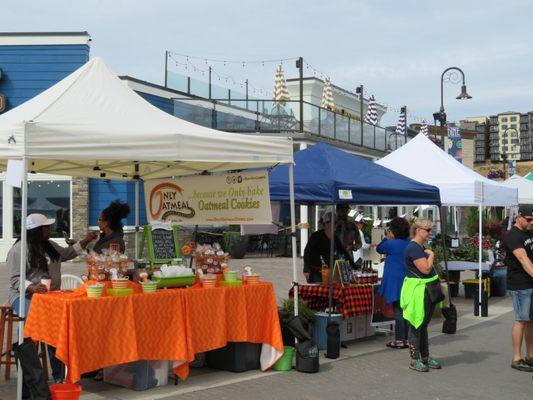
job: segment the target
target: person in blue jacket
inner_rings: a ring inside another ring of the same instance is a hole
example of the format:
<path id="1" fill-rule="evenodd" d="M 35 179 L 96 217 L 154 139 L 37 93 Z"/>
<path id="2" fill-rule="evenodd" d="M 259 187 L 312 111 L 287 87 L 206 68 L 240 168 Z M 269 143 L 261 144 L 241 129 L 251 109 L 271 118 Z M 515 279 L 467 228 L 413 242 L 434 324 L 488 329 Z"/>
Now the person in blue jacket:
<path id="1" fill-rule="evenodd" d="M 395 317 L 395 339 L 387 344 L 388 347 L 399 349 L 408 348 L 408 326 L 407 322 L 403 317 L 403 312 L 400 306 L 400 295 L 404 279 L 406 275 L 406 267 L 404 261 L 404 253 L 406 248 L 410 241 L 409 235 L 410 225 L 408 221 L 404 218 L 397 217 L 391 220 L 386 236 L 376 248 L 377 253 L 386 255 L 385 262 L 384 271 L 379 294 L 386 299 L 386 302 L 393 305 Z"/>

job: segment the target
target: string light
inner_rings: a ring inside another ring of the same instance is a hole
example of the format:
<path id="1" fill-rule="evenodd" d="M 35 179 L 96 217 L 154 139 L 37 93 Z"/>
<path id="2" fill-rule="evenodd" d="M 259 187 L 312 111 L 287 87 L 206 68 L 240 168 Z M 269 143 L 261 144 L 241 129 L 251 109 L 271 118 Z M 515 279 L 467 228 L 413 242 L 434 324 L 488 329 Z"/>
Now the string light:
<path id="1" fill-rule="evenodd" d="M 243 60 L 233 60 L 198 57 L 171 51 L 168 51 L 168 55 L 174 62 L 177 67 L 182 67 L 186 70 L 192 68 L 194 72 L 200 72 L 203 77 L 208 70 L 203 69 L 192 63 L 191 60 L 197 60 L 202 61 L 207 65 L 210 63 L 220 63 L 225 67 L 231 64 L 237 64 L 245 68 L 250 65 L 259 64 L 263 67 L 267 64 L 274 63 L 283 66 L 285 62 L 297 60 L 300 57 L 291 57 L 279 59 Z M 246 87 L 244 82 L 239 83 L 231 76 L 221 74 L 211 67 L 211 73 L 217 77 L 219 81 L 223 81 L 242 88 Z M 313 76 L 319 76 L 323 80 L 328 74 L 322 71 L 306 61 L 305 66 L 306 70 L 312 71 Z M 382 102 L 381 104 L 388 110 L 395 113 L 401 113 L 401 107 Z M 406 114 L 410 120 L 421 122 L 431 120 L 426 117 L 422 117 L 411 113 Z M 248 86 L 254 93 L 262 93 L 269 94 L 270 92 L 264 89 L 256 87 L 249 83 Z M 368 98 L 372 95 L 366 88 L 363 92 L 364 97 Z M 182 62 L 172 56 L 185 58 L 186 62 Z M 354 96 L 358 96 L 354 92 L 347 90 L 348 93 Z"/>

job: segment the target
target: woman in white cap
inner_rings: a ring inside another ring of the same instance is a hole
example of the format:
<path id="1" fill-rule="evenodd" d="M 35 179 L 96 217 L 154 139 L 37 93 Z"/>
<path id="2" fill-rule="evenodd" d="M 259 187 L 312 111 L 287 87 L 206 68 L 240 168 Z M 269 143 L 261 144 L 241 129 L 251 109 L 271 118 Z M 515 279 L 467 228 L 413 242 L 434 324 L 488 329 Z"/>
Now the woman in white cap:
<path id="1" fill-rule="evenodd" d="M 41 214 L 30 214 L 27 218 L 27 249 L 26 280 L 22 284 L 25 289 L 25 315 L 27 315 L 30 307 L 31 299 L 34 293 L 44 293 L 50 290 L 59 290 L 61 285 L 61 262 L 70 260 L 82 254 L 88 243 L 96 239 L 98 233 L 90 232 L 82 241 L 69 243 L 73 244 L 65 248 L 50 240 L 51 225 L 55 224 L 55 219 L 49 219 Z M 19 292 L 21 284 L 20 278 L 21 242 L 19 238 L 8 253 L 6 262 L 10 275 L 10 288 L 8 300 L 18 314 L 20 305 L 19 298 Z M 50 356 L 55 381 L 62 380 L 61 371 L 61 365 L 54 356 L 56 350 L 49 346 Z"/>

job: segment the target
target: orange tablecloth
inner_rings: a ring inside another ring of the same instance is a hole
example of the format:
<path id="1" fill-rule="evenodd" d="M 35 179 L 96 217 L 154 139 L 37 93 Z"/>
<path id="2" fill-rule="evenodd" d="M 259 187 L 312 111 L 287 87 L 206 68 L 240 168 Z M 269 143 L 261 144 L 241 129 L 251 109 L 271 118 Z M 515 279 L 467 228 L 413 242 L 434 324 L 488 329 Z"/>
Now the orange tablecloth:
<path id="1" fill-rule="evenodd" d="M 282 355 L 284 348 L 281 335 L 274 292 L 271 283 L 262 283 L 253 286 L 204 289 L 197 286 L 186 289 L 174 289 L 160 290 L 152 294 L 137 293 L 122 297 L 105 296 L 101 298 L 87 298 L 83 292 L 64 293 L 54 292 L 33 297 L 24 332 L 25 336 L 57 347 L 56 355 L 68 368 L 67 382 L 77 382 L 83 373 L 109 366 L 139 360 L 177 360 L 175 371 L 181 379 L 188 377 L 188 363 L 194 360 L 195 354 L 223 347 L 229 342 L 245 342 L 262 343 L 261 366 L 263 370 L 268 368 Z"/>

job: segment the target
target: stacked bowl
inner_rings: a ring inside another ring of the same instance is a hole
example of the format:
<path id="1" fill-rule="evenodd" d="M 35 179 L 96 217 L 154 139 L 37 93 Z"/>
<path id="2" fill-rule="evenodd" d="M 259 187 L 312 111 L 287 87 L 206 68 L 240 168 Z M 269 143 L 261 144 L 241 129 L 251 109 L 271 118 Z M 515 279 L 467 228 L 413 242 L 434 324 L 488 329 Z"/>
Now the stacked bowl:
<path id="1" fill-rule="evenodd" d="M 244 276 L 246 277 L 246 281 L 248 285 L 258 284 L 260 280 L 260 275 L 258 274 L 252 274 Z"/>
<path id="2" fill-rule="evenodd" d="M 112 279 L 111 281 L 113 289 L 121 289 L 128 288 L 129 284 L 128 286 L 129 279 L 127 278 L 119 278 L 115 279 Z"/>
<path id="3" fill-rule="evenodd" d="M 149 281 L 144 281 L 146 282 L 141 282 L 141 285 L 143 293 L 155 293 L 157 288 L 157 282 Z"/>
<path id="4" fill-rule="evenodd" d="M 100 284 L 95 284 L 93 285 L 87 285 L 86 287 L 87 297 L 96 298 L 101 297 L 103 293 L 104 285 Z"/>
<path id="5" fill-rule="evenodd" d="M 229 282 L 233 282 L 237 280 L 237 271 L 226 271 L 222 274 L 224 274 L 224 280 Z"/>
<path id="6" fill-rule="evenodd" d="M 216 286 L 216 282 L 217 280 L 216 275 L 208 274 L 201 277 L 202 286 L 205 288 L 215 288 Z"/>

